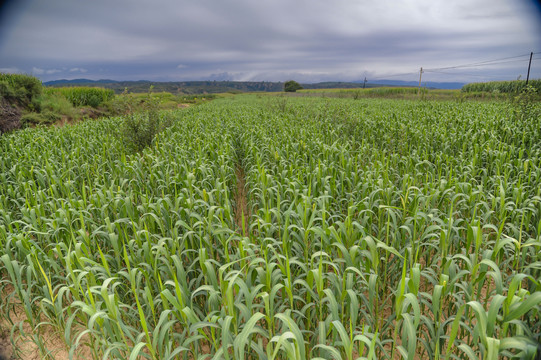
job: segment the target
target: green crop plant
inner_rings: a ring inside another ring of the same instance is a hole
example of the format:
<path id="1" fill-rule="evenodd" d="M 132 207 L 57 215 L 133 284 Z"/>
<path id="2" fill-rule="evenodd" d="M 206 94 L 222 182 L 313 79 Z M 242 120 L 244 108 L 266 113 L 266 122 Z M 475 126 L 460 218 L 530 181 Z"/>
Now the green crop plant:
<path id="1" fill-rule="evenodd" d="M 56 330 L 73 357 L 85 346 L 96 359 L 455 359 L 533 358 L 541 329 L 541 132 L 530 118 L 511 116 L 504 102 L 468 103 L 355 99 L 287 98 L 287 111 L 279 111 L 254 95 L 210 102 L 169 114 L 173 123 L 135 156 L 125 147 L 120 133 L 125 118 L 117 117 L 60 128 L 27 129 L 0 137 L 0 316 L 7 319 L 16 311 L 33 330 L 19 335 L 38 344 L 43 358 L 55 356 L 43 334 L 51 327 Z M 12 331 L 17 335 L 22 324 L 14 323 Z"/>
<path id="2" fill-rule="evenodd" d="M 91 87 L 63 87 L 59 88 L 46 88 L 44 93 L 54 95 L 62 95 L 72 103 L 76 107 L 86 106 L 97 107 L 113 98 L 114 96 L 114 91 L 110 89 Z"/>
<path id="3" fill-rule="evenodd" d="M 526 88 L 526 80 L 517 80 L 515 81 L 496 81 L 480 83 L 471 83 L 467 84 L 462 87 L 462 92 L 495 92 L 517 94 Z M 528 85 L 534 89 L 538 92 L 541 92 L 541 79 L 534 80 L 529 80 Z"/>

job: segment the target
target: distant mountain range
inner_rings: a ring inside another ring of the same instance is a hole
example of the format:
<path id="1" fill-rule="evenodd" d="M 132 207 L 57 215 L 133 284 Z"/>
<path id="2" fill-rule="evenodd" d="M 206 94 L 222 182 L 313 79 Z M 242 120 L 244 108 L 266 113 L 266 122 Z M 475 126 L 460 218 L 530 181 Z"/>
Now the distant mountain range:
<path id="1" fill-rule="evenodd" d="M 71 84 L 92 83 L 96 84 L 109 83 L 118 83 L 118 81 L 107 79 L 93 80 L 81 78 L 82 79 L 74 79 L 68 80 L 64 79 L 48 81 L 49 82 L 44 82 L 43 84 L 47 86 L 53 86 Z"/>
<path id="2" fill-rule="evenodd" d="M 170 82 L 157 82 L 145 80 L 133 81 L 119 81 L 107 79 L 96 80 L 84 79 L 77 79 L 67 80 L 64 79 L 45 82 L 44 85 L 53 87 L 72 86 L 97 86 L 112 89 L 117 93 L 121 93 L 126 89 L 130 92 L 147 92 L 150 86 L 153 86 L 153 91 L 158 92 L 164 91 L 173 93 L 196 94 L 213 93 L 236 92 L 276 92 L 283 91 L 283 83 L 279 82 L 231 81 L 192 81 Z M 354 82 L 325 82 L 309 84 L 302 84 L 303 88 L 308 89 L 358 88 L 363 88 L 363 81 L 356 81 Z M 418 86 L 418 83 L 411 81 L 387 80 L 378 80 L 378 81 L 367 83 L 365 87 L 398 86 Z M 448 83 L 426 82 L 421 85 L 425 87 L 441 89 L 459 89 L 465 84 L 461 83 Z"/>

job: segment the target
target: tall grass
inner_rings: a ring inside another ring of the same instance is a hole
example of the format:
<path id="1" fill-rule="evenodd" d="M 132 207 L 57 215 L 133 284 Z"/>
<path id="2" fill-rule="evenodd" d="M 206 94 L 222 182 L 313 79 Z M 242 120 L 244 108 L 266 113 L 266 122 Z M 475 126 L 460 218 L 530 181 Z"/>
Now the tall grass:
<path id="1" fill-rule="evenodd" d="M 98 106 L 114 97 L 114 91 L 110 89 L 91 87 L 62 87 L 60 88 L 46 88 L 45 91 L 48 94 L 58 94 L 63 96 L 71 102 L 75 107 L 88 106 L 96 107 Z"/>
<path id="2" fill-rule="evenodd" d="M 74 355 L 82 344 L 90 347 L 94 358 L 203 359 L 393 359 L 397 358 L 464 359 L 528 358 L 534 355 L 540 332 L 541 274 L 541 133 L 536 121 L 500 103 L 450 103 L 309 98 L 291 99 L 279 110 L 251 96 L 234 100 L 219 100 L 178 113 L 176 121 L 136 157 L 126 152 L 118 132 L 122 117 L 57 129 L 28 129 L 0 139 L 0 285 L 8 300 L 0 304 L 0 315 L 7 318 L 11 311 L 23 312 L 33 332 L 26 335 L 41 346 L 43 356 L 52 358 L 42 333 L 53 326 Z M 236 201 L 238 182 L 246 184 L 248 213 Z"/>

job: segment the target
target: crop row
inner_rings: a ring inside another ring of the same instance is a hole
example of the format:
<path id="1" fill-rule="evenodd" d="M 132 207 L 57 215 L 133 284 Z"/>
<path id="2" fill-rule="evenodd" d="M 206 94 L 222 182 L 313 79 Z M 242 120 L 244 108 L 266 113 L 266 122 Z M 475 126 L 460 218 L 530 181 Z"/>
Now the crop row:
<path id="1" fill-rule="evenodd" d="M 463 86 L 462 89 L 463 92 L 493 92 L 508 93 L 517 94 L 526 88 L 526 80 L 517 80 L 515 81 L 497 81 L 478 83 L 470 83 Z M 541 91 L 541 78 L 536 80 L 530 80 L 527 85 L 531 87 L 537 92 Z"/>
<path id="2" fill-rule="evenodd" d="M 33 331 L 25 335 L 41 346 L 42 356 L 49 354 L 43 333 L 52 326 L 59 333 L 74 356 L 80 347 L 89 348 L 94 358 L 339 359 L 392 359 L 396 358 L 475 359 L 519 358 L 535 354 L 540 329 L 541 277 L 541 132 L 535 120 L 499 103 L 481 104 L 303 98 L 275 104 L 249 96 L 210 103 L 174 113 L 175 124 L 164 132 L 141 154 L 127 153 L 117 135 L 122 117 L 57 129 L 29 129 L 0 138 L 0 226 L 0 269 L 0 316 L 22 311 Z"/>

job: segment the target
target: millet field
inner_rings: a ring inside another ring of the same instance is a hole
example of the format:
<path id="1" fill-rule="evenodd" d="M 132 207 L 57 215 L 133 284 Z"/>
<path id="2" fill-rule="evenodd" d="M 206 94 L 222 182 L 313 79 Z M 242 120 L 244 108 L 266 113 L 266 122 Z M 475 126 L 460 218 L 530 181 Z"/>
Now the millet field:
<path id="1" fill-rule="evenodd" d="M 533 359 L 541 337 L 541 105 L 524 99 L 513 102 L 474 102 L 262 96 L 244 94 L 162 114 L 173 122 L 140 152 L 129 151 L 122 141 L 123 116 L 57 128 L 31 128 L 0 136 L 0 316 L 14 345 L 27 340 L 38 345 L 41 358 L 56 358 L 45 336 L 55 332 L 73 359 L 84 350 L 88 359 Z"/>

